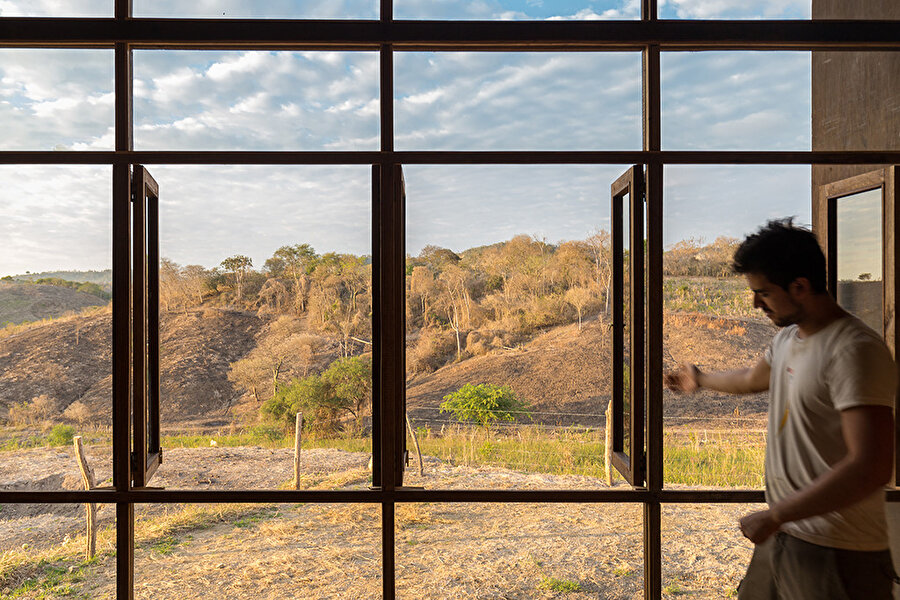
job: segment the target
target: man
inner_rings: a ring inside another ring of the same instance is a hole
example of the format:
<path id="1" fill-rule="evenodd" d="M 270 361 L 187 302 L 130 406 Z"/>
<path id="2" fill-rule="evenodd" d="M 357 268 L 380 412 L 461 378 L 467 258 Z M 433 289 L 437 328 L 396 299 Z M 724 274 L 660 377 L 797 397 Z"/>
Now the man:
<path id="1" fill-rule="evenodd" d="M 733 269 L 744 275 L 753 293 L 754 303 L 780 328 L 762 359 L 747 369 L 707 374 L 691 364 L 665 376 L 668 389 L 687 393 L 703 388 L 732 393 L 769 392 L 768 442 L 765 461 L 767 510 L 751 513 L 740 519 L 741 533 L 755 544 L 754 553 L 737 597 L 742 600 L 765 599 L 816 600 L 841 599 L 890 600 L 894 572 L 891 564 L 884 511 L 884 485 L 890 480 L 893 466 L 893 406 L 897 385 L 896 367 L 880 335 L 841 308 L 827 292 L 825 258 L 812 232 L 793 226 L 790 220 L 772 221 L 744 241 L 735 253 Z"/>

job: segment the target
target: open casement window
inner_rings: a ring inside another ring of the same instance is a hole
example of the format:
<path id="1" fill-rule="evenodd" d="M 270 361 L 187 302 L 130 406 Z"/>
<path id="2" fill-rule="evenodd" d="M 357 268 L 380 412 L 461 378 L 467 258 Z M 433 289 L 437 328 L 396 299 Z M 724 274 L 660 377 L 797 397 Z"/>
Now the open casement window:
<path id="1" fill-rule="evenodd" d="M 401 386 L 402 392 L 401 397 L 399 418 L 397 424 L 399 442 L 398 446 L 399 450 L 397 476 L 397 485 L 402 487 L 404 470 L 409 464 L 409 455 L 407 444 L 406 428 L 409 424 L 407 413 L 406 384 Z M 405 232 L 405 217 L 406 197 L 405 182 L 401 165 L 394 165 L 394 198 L 399 199 L 402 222 L 401 227 Z M 400 255 L 405 257 L 405 247 Z M 404 322 L 403 331 L 407 328 Z"/>
<path id="2" fill-rule="evenodd" d="M 829 290 L 843 308 L 854 314 L 883 336 L 895 359 L 897 347 L 897 285 L 896 268 L 898 249 L 895 239 L 898 223 L 896 195 L 897 166 L 891 166 L 820 186 L 815 199 L 818 223 L 825 225 L 817 233 L 826 253 Z M 900 430 L 896 436 L 900 442 Z"/>
<path id="3" fill-rule="evenodd" d="M 162 461 L 160 442 L 159 385 L 159 268 L 158 205 L 159 191 L 157 183 L 143 166 L 135 165 L 132 177 L 132 218 L 133 228 L 132 251 L 133 256 L 132 275 L 133 377 L 132 410 L 132 478 L 134 487 L 145 487 Z"/>
<path id="4" fill-rule="evenodd" d="M 644 420 L 644 249 L 644 179 L 642 166 L 636 165 L 619 177 L 611 186 L 612 270 L 613 315 L 612 320 L 612 464 L 632 486 L 643 486 L 645 481 Z"/>

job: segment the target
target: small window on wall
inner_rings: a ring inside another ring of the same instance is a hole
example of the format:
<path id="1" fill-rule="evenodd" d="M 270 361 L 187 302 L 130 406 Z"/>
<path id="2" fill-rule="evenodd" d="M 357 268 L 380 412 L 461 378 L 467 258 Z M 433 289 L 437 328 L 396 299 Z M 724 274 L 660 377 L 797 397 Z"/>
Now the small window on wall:
<path id="1" fill-rule="evenodd" d="M 894 316 L 896 312 L 895 273 L 896 254 L 895 233 L 895 191 L 894 186 L 896 166 L 840 180 L 820 187 L 817 199 L 820 213 L 820 223 L 826 224 L 825 231 L 819 232 L 827 252 L 829 288 L 841 306 L 858 317 L 883 336 L 892 350 L 896 347 Z"/>

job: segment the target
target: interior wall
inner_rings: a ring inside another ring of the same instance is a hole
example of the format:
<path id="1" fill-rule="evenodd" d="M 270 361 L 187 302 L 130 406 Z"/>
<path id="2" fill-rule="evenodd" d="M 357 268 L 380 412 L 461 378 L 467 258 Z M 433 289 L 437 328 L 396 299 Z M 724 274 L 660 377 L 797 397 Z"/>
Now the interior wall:
<path id="1" fill-rule="evenodd" d="M 812 52 L 812 151 L 870 150 L 900 150 L 900 53 L 872 52 Z M 812 19 L 887 19 L 900 20 L 900 3 L 896 0 L 812 0 Z M 879 168 L 872 165 L 830 165 L 812 167 L 812 180 L 813 190 L 822 185 Z M 816 197 L 813 193 L 813 226 L 817 231 L 824 227 Z"/>

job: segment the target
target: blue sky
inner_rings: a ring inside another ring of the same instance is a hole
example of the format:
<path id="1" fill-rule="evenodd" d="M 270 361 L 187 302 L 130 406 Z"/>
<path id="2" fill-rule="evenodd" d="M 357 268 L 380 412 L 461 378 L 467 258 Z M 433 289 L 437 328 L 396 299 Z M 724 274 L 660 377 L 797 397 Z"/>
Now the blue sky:
<path id="1" fill-rule="evenodd" d="M 143 50 L 134 52 L 135 148 L 149 150 L 377 150 L 379 143 L 377 55 L 369 52 L 171 52 Z M 640 55 L 636 53 L 413 53 L 395 56 L 395 124 L 397 149 L 472 150 L 522 149 L 633 150 L 641 146 Z M 162 188 L 162 253 L 179 263 L 212 266 L 233 253 L 248 254 L 259 267 L 281 244 L 309 242 L 319 251 L 370 253 L 368 167 L 198 167 L 154 165 L 150 169 Z M 582 238 L 609 225 L 609 185 L 627 165 L 565 166 L 452 166 L 407 166 L 408 251 L 415 254 L 428 242 L 460 250 L 526 233 L 552 241 Z M 666 149 L 743 149 L 806 150 L 810 148 L 810 53 L 706 52 L 665 54 L 662 59 L 663 143 Z M 40 270 L 103 268 L 110 266 L 109 167 L 0 167 L 0 275 Z M 111 50 L 0 50 L 0 149 L 110 150 L 113 146 L 113 58 Z M 671 167 L 666 169 L 666 244 L 690 237 L 742 236 L 768 218 L 795 215 L 809 223 L 809 167 Z M 414 16 L 469 18 L 624 18 L 634 14 L 634 2 L 395 1 L 396 11 Z M 803 14 L 803 5 L 787 1 L 669 0 L 662 8 L 700 18 L 720 13 L 731 17 Z M 37 0 L 29 3 L 0 0 L 0 14 L 95 14 L 111 8 L 111 2 Z M 135 12 L 147 5 L 166 15 L 187 4 L 198 12 L 216 6 L 247 13 L 251 3 L 232 1 L 175 2 L 135 0 Z M 363 7 L 370 2 L 266 2 L 268 12 Z"/>
<path id="2" fill-rule="evenodd" d="M 639 0 L 394 0 L 394 18 L 437 19 L 508 19 L 512 20 L 535 19 L 639 19 Z M 143 17 L 260 18 L 378 18 L 378 0 L 195 0 L 188 2 L 177 0 L 134 0 L 134 15 Z M 809 18 L 811 0 L 659 0 L 660 17 L 665 18 L 692 19 L 717 18 L 735 19 L 748 18 Z M 110 16 L 113 12 L 113 0 L 0 0 L 0 16 Z"/>

